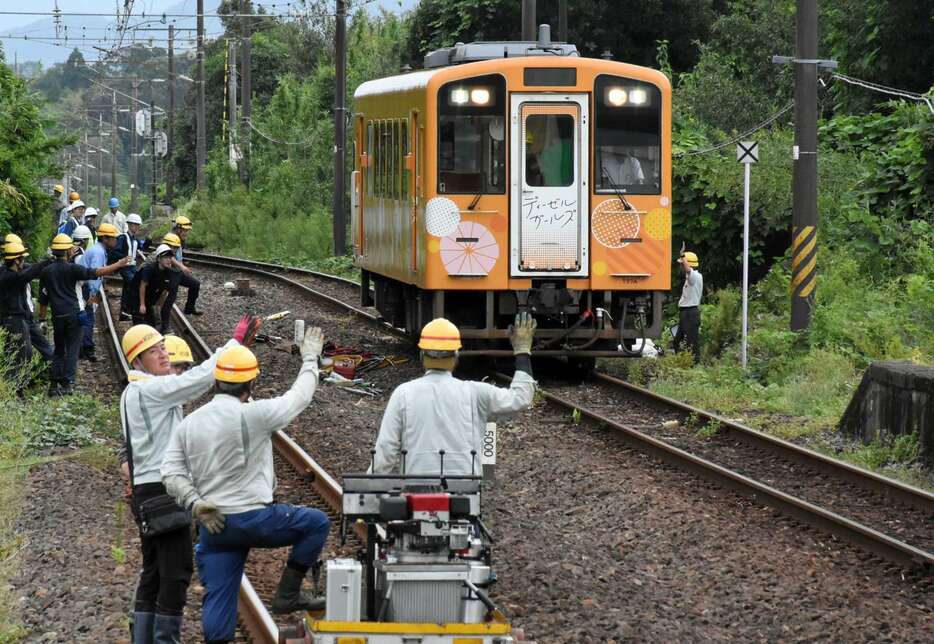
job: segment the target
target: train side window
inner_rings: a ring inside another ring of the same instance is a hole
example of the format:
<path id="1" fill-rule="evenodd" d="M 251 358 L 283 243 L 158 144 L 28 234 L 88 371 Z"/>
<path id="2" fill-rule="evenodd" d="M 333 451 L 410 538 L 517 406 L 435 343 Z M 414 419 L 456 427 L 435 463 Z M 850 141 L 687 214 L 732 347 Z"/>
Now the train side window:
<path id="1" fill-rule="evenodd" d="M 400 163 L 401 138 L 400 140 L 400 126 L 399 119 L 393 119 L 393 133 L 393 175 L 392 186 L 393 198 L 400 199 L 401 166 Z"/>
<path id="2" fill-rule="evenodd" d="M 444 194 L 505 194 L 505 149 L 506 95 L 505 78 L 495 74 L 450 82 L 440 87 L 438 103 L 439 120 L 438 127 L 438 192 Z"/>
<path id="3" fill-rule="evenodd" d="M 407 118 L 401 121 L 401 160 L 402 164 L 401 183 L 401 195 L 402 199 L 408 199 L 409 193 L 410 172 L 406 165 L 406 157 L 409 153 L 408 122 Z"/>
<path id="4" fill-rule="evenodd" d="M 661 194 L 661 130 L 662 96 L 658 87 L 650 83 L 617 76 L 601 75 L 596 78 L 594 93 L 595 114 L 594 173 L 596 193 L 613 193 L 617 191 L 629 194 Z"/>
<path id="5" fill-rule="evenodd" d="M 380 161 L 381 167 L 379 193 L 381 198 L 387 197 L 387 191 L 389 167 L 388 164 L 389 140 L 389 132 L 387 120 L 380 120 Z"/>
<path id="6" fill-rule="evenodd" d="M 373 195 L 373 175 L 376 169 L 376 157 L 373 136 L 373 121 L 367 121 L 366 128 L 366 148 L 367 160 L 369 164 L 366 169 L 366 191 L 368 195 Z"/>
<path id="7" fill-rule="evenodd" d="M 382 196 L 381 184 L 382 160 L 382 141 L 381 132 L 382 130 L 381 121 L 377 120 L 374 125 L 375 127 L 375 148 L 373 161 L 374 163 L 374 189 L 373 194 L 378 198 Z"/>

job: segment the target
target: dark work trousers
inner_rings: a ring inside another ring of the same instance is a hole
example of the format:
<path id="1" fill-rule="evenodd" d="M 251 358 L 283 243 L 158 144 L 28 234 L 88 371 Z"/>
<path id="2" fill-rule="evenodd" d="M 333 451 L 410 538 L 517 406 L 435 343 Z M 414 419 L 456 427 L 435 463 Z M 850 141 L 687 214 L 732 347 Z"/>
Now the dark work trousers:
<path id="1" fill-rule="evenodd" d="M 679 309 L 679 324 L 677 333 L 674 340 L 675 351 L 681 351 L 682 344 L 686 342 L 692 352 L 695 364 L 700 363 L 700 356 L 699 333 L 701 317 L 699 307 L 685 307 Z"/>
<path id="2" fill-rule="evenodd" d="M 192 541 L 190 526 L 152 537 L 141 537 L 141 548 L 143 568 L 139 580 L 136 596 L 135 611 L 140 612 L 154 613 L 166 615 L 181 616 L 186 602 L 187 589 L 193 572 Z M 133 490 L 134 506 L 134 515 L 136 505 L 146 500 L 165 493 L 165 487 L 160 483 L 148 483 L 134 486 Z"/>
<path id="3" fill-rule="evenodd" d="M 7 345 L 5 350 L 8 355 L 13 355 L 13 365 L 16 378 L 15 388 L 19 392 L 25 389 L 28 379 L 28 375 L 25 370 L 32 357 L 32 345 L 29 326 L 24 315 L 16 315 L 3 318 L 1 327 L 7 331 L 6 341 Z"/>
<path id="4" fill-rule="evenodd" d="M 78 359 L 82 341 L 83 329 L 77 313 L 71 313 L 66 315 L 53 317 L 54 343 L 54 349 L 51 378 L 52 384 L 64 387 L 70 386 L 75 381 Z"/>
<path id="5" fill-rule="evenodd" d="M 196 278 L 186 275 L 178 270 L 173 279 L 173 284 L 172 291 L 169 296 L 173 304 L 177 295 L 179 286 L 187 288 L 188 294 L 184 310 L 187 314 L 196 309 L 196 303 L 200 290 L 200 282 Z"/>
<path id="6" fill-rule="evenodd" d="M 121 313 L 131 314 L 129 301 L 131 285 L 136 272 L 136 267 L 133 265 L 122 268 L 119 272 L 123 285 L 121 295 Z"/>
<path id="7" fill-rule="evenodd" d="M 35 321 L 31 316 L 27 320 L 31 342 L 33 349 L 39 352 L 45 360 L 50 362 L 53 358 L 53 349 L 47 338 L 40 328 L 39 323 Z"/>
<path id="8" fill-rule="evenodd" d="M 95 318 L 94 311 L 95 305 L 89 303 L 85 303 L 85 310 L 80 313 L 79 318 L 82 328 L 82 339 L 81 348 L 93 351 L 95 347 L 94 342 L 94 328 Z"/>

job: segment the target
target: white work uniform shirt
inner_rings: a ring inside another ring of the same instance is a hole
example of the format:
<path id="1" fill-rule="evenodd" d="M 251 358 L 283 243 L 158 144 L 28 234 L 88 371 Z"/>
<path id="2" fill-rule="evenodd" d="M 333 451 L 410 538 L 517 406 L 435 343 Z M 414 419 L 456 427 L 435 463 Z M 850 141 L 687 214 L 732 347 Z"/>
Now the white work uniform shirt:
<path id="1" fill-rule="evenodd" d="M 689 273 L 686 273 L 682 290 L 682 294 L 679 301 L 679 308 L 694 307 L 700 304 L 703 288 L 703 278 L 700 272 L 696 269 L 692 269 Z"/>
<path id="2" fill-rule="evenodd" d="M 116 213 L 106 212 L 101 218 L 101 223 L 108 223 L 112 224 L 117 228 L 119 233 L 126 233 L 128 230 L 126 216 L 123 212 L 118 209 Z"/>
<path id="3" fill-rule="evenodd" d="M 133 369 L 129 375 L 129 382 L 121 397 L 120 406 L 124 437 L 129 431 L 133 461 L 133 484 L 157 483 L 162 481 L 160 469 L 170 436 L 183 417 L 181 406 L 206 392 L 214 384 L 214 368 L 220 352 L 227 348 L 239 345 L 236 340 L 230 340 L 225 346 L 215 351 L 211 357 L 183 374 L 155 376 Z"/>
<path id="4" fill-rule="evenodd" d="M 372 472 L 377 473 L 401 473 L 401 451 L 407 450 L 405 469 L 406 474 L 441 474 L 440 450 L 444 450 L 444 474 L 459 475 L 480 473 L 483 435 L 487 422 L 495 416 L 517 412 L 531 407 L 536 382 L 527 372 L 517 370 L 508 389 L 481 382 L 458 380 L 447 370 L 429 370 L 423 377 L 403 384 L 395 389 L 385 410 L 376 443 Z M 476 451 L 476 457 L 471 455 L 471 449 Z"/>
<path id="5" fill-rule="evenodd" d="M 188 507 L 198 496 L 213 504 L 224 514 L 237 514 L 258 509 L 272 502 L 275 480 L 271 437 L 274 432 L 285 427 L 310 404 L 318 382 L 318 369 L 316 361 L 305 361 L 290 391 L 280 397 L 244 403 L 234 396 L 219 393 L 208 403 L 191 414 L 180 423 L 171 437 L 161 468 L 162 477 L 167 489 L 183 507 Z"/>

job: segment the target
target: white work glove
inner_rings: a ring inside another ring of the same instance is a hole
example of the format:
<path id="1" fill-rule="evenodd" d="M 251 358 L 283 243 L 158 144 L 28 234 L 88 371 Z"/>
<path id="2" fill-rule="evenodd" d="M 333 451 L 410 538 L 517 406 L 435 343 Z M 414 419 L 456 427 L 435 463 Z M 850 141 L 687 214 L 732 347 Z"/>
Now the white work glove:
<path id="1" fill-rule="evenodd" d="M 304 362 L 317 361 L 323 349 L 324 341 L 324 335 L 322 330 L 318 327 L 312 327 L 306 331 L 301 345 L 300 352 L 302 358 Z"/>
<path id="2" fill-rule="evenodd" d="M 213 504 L 200 499 L 195 501 L 192 507 L 192 514 L 211 534 L 218 534 L 224 529 L 225 521 L 225 517 L 214 504 Z"/>

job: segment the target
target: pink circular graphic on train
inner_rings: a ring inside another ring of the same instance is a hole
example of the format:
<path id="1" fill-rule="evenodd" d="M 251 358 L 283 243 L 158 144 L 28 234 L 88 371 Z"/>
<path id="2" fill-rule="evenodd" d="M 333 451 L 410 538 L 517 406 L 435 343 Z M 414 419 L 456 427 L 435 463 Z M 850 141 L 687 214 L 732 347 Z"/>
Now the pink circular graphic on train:
<path id="1" fill-rule="evenodd" d="M 475 222 L 461 222 L 452 234 L 441 238 L 440 252 L 441 260 L 446 270 L 449 275 L 474 275 L 485 276 L 494 268 L 499 255 L 499 247 L 493 234 L 484 226 Z"/>

